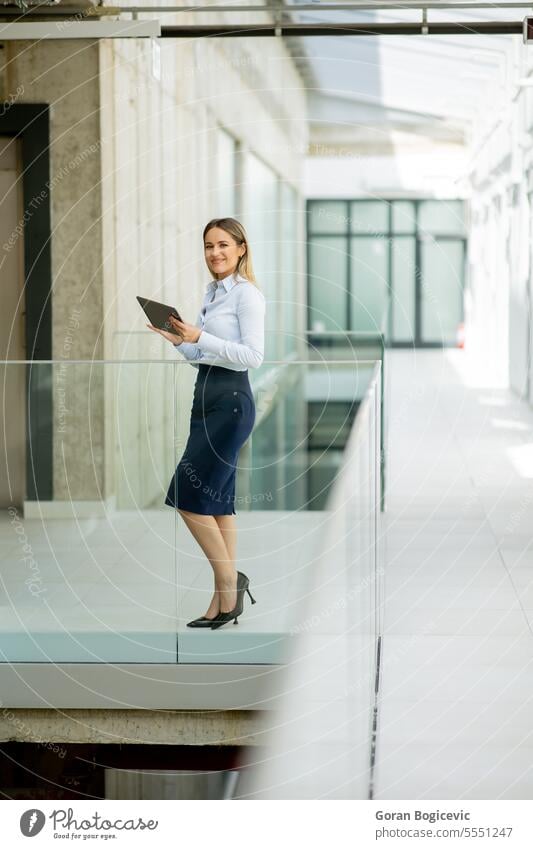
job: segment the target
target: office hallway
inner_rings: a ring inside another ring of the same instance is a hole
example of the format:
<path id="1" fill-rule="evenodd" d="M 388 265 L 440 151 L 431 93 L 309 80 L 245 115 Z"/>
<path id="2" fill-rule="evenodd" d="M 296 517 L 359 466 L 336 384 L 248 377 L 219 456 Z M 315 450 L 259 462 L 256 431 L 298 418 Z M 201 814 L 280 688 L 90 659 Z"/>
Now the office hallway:
<path id="1" fill-rule="evenodd" d="M 385 598 L 383 656 L 374 795 L 376 799 L 528 799 L 533 795 L 533 411 L 509 391 L 478 382 L 464 350 L 388 351 L 389 421 L 387 508 L 384 518 Z"/>

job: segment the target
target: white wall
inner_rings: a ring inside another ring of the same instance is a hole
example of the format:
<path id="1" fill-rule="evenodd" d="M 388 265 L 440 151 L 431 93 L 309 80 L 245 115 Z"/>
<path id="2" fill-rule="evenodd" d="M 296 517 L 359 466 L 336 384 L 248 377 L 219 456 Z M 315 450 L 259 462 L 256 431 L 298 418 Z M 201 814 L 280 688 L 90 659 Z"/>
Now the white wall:
<path id="1" fill-rule="evenodd" d="M 517 394 L 533 397 L 527 383 L 530 370 L 531 286 L 531 257 L 533 166 L 533 148 L 531 134 L 533 123 L 533 89 L 518 84 L 533 68 L 531 52 L 518 38 L 505 41 L 507 68 L 503 100 L 494 107 L 478 111 L 469 140 L 471 152 L 472 229 L 470 235 L 468 313 L 467 336 L 471 341 L 472 350 L 495 376 L 512 387 Z"/>
<path id="2" fill-rule="evenodd" d="M 376 195 L 380 197 L 407 196 L 432 196 L 445 198 L 460 197 L 465 193 L 464 177 L 467 161 L 465 149 L 455 146 L 437 146 L 425 153 L 410 153 L 400 150 L 396 156 L 364 156 L 352 154 L 333 156 L 323 156 L 307 157 L 305 163 L 305 193 L 307 197 L 360 197 Z"/>

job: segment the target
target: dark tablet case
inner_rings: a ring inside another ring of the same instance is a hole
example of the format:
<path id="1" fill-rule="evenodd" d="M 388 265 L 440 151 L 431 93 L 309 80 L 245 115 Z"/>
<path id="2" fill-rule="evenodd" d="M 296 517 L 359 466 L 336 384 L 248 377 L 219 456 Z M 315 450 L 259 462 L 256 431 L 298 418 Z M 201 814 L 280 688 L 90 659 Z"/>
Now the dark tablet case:
<path id="1" fill-rule="evenodd" d="M 174 307 L 148 299 L 137 296 L 138 301 L 153 326 L 159 329 L 168 331 L 175 332 L 173 327 L 168 321 L 169 315 L 173 315 L 181 321 L 183 320 L 178 312 Z"/>

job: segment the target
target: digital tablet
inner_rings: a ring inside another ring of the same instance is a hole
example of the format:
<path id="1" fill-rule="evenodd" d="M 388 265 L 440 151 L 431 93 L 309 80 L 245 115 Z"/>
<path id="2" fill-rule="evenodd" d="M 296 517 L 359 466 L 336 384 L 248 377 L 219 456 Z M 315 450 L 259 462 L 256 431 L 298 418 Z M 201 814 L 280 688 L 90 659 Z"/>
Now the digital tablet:
<path id="1" fill-rule="evenodd" d="M 183 321 L 179 313 L 174 307 L 141 297 L 137 296 L 138 301 L 153 326 L 159 329 L 174 332 L 174 329 L 168 320 L 170 315 L 179 319 L 177 320 Z"/>

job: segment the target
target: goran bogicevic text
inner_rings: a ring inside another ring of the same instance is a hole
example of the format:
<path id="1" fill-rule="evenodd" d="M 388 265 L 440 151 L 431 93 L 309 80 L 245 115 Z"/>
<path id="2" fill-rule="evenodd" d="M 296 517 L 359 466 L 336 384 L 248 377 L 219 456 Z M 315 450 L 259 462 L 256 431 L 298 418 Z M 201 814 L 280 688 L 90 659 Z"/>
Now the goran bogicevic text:
<path id="1" fill-rule="evenodd" d="M 412 812 L 393 812 L 378 810 L 375 815 L 377 820 L 384 821 L 423 821 L 433 823 L 445 820 L 460 821 L 466 821 L 470 820 L 470 813 L 461 809 L 460 811 L 442 811 L 416 810 Z"/>

